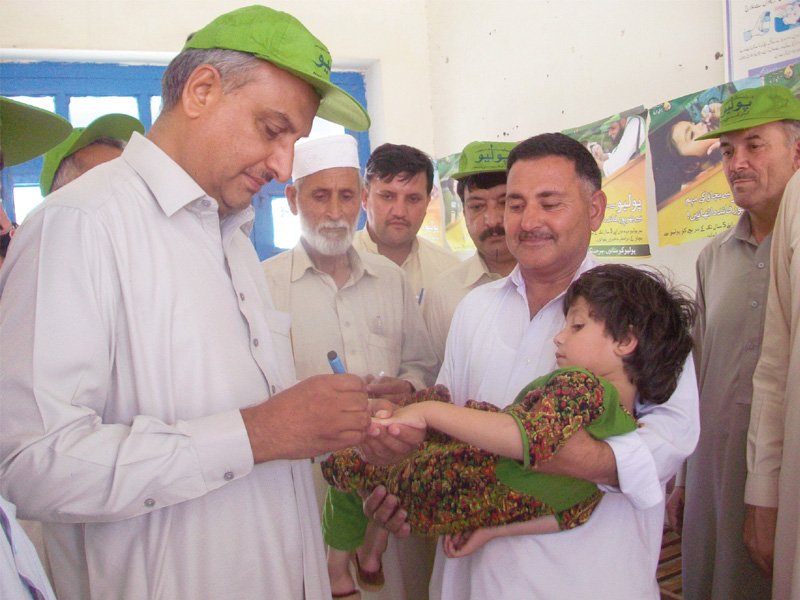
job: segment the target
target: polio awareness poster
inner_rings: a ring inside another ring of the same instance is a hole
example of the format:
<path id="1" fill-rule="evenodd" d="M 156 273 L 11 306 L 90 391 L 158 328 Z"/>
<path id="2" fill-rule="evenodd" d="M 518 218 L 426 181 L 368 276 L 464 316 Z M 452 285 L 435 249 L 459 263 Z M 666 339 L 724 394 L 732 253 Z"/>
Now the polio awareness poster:
<path id="1" fill-rule="evenodd" d="M 593 234 L 590 245 L 591 252 L 597 257 L 646 257 L 651 255 L 648 237 L 647 202 L 645 184 L 646 110 L 640 106 L 578 128 L 569 129 L 563 132 L 586 146 L 597 161 L 603 175 L 602 188 L 608 198 L 603 225 Z"/>

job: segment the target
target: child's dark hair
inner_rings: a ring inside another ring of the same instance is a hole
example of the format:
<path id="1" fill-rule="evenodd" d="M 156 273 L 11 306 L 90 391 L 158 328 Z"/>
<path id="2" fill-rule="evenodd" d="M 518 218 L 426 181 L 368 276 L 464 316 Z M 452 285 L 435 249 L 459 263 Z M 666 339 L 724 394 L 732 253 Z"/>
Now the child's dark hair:
<path id="1" fill-rule="evenodd" d="M 592 319 L 603 322 L 606 332 L 616 341 L 624 341 L 631 333 L 639 341 L 634 351 L 623 359 L 625 371 L 636 387 L 643 401 L 661 404 L 668 400 L 674 391 L 685 361 L 693 346 L 691 330 L 696 314 L 696 304 L 680 291 L 670 286 L 664 276 L 656 270 L 646 270 L 620 264 L 610 264 L 596 267 L 584 273 L 568 288 L 564 300 L 564 315 L 579 297 L 587 301 Z"/>

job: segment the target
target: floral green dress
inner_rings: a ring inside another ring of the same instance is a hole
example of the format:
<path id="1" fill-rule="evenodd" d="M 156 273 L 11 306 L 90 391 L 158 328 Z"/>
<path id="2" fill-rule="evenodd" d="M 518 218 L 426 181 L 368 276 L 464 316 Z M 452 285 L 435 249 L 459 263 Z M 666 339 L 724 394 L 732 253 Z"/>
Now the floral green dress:
<path id="1" fill-rule="evenodd" d="M 531 466 L 551 458 L 575 432 L 585 427 L 596 439 L 627 432 L 637 428 L 634 419 L 621 407 L 616 389 L 609 383 L 582 369 L 560 369 L 538 379 L 521 391 L 514 403 L 502 410 L 516 419 L 527 453 L 523 463 L 492 454 L 435 431 L 431 432 L 421 449 L 395 465 L 377 466 L 365 462 L 354 447 L 334 453 L 322 463 L 323 476 L 332 486 L 341 491 L 371 491 L 381 484 L 400 499 L 400 505 L 407 510 L 409 524 L 413 533 L 432 536 L 506 524 L 554 514 L 562 530 L 584 524 L 603 495 L 593 483 L 562 476 L 544 475 L 531 470 Z M 416 393 L 411 402 L 430 400 L 452 402 L 445 386 L 435 386 Z M 494 412 L 501 410 L 493 405 L 469 400 L 466 407 Z M 347 526 L 334 523 L 326 523 L 326 527 Z"/>

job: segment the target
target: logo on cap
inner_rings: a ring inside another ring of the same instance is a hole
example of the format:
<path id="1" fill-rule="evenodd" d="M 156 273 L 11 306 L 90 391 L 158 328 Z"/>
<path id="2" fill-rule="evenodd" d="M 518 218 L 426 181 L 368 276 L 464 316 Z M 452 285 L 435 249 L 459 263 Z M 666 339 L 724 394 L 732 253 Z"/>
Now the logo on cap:
<path id="1" fill-rule="evenodd" d="M 324 71 L 324 75 L 327 76 L 331 73 L 332 60 L 330 55 L 325 48 L 319 46 L 315 46 L 319 51 L 319 55 L 316 62 L 314 62 L 314 66 Z"/>
<path id="2" fill-rule="evenodd" d="M 734 118 L 746 115 L 748 114 L 752 106 L 752 100 L 748 101 L 744 101 L 740 98 L 730 98 L 723 108 L 723 113 L 729 118 Z"/>

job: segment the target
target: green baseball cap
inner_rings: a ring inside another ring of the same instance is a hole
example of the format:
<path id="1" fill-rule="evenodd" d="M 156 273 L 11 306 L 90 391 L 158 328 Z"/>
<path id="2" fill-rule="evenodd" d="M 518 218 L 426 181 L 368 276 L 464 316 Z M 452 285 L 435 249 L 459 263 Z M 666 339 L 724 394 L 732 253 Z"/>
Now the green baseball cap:
<path id="1" fill-rule="evenodd" d="M 354 130 L 363 131 L 370 127 L 370 119 L 368 113 L 354 98 L 329 81 L 332 61 L 329 49 L 293 16 L 264 6 L 253 5 L 224 14 L 190 36 L 183 49 L 210 49 L 215 48 L 233 50 L 251 54 L 289 72 L 312 85 L 321 98 L 318 116 Z"/>
<path id="2" fill-rule="evenodd" d="M 0 96 L 0 149 L 2 149 L 3 162 L 5 166 L 11 166 L 25 162 L 40 155 L 66 138 L 72 129 L 71 124 L 65 119 L 49 111 L 7 98 Z"/>
<path id="3" fill-rule="evenodd" d="M 115 113 L 102 116 L 96 119 L 85 128 L 75 128 L 66 139 L 45 154 L 40 179 L 40 189 L 43 196 L 48 195 L 51 191 L 54 178 L 63 160 L 99 139 L 105 137 L 116 139 L 127 142 L 134 131 L 144 134 L 144 127 L 138 119 L 128 115 Z"/>
<path id="4" fill-rule="evenodd" d="M 466 145 L 460 154 L 458 169 L 451 177 L 456 180 L 480 173 L 505 172 L 509 153 L 516 146 L 518 142 L 474 141 Z"/>
<path id="5" fill-rule="evenodd" d="M 742 130 L 781 120 L 800 120 L 800 102 L 788 88 L 774 85 L 742 90 L 730 96 L 722 105 L 720 121 L 720 128 L 698 137 L 698 140 L 717 138 L 726 133 Z"/>

